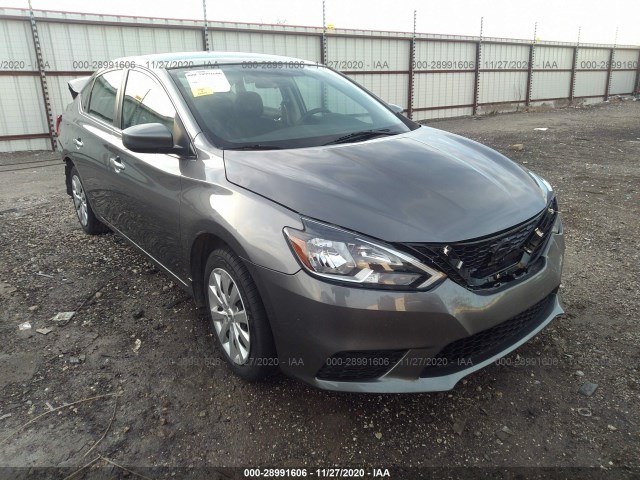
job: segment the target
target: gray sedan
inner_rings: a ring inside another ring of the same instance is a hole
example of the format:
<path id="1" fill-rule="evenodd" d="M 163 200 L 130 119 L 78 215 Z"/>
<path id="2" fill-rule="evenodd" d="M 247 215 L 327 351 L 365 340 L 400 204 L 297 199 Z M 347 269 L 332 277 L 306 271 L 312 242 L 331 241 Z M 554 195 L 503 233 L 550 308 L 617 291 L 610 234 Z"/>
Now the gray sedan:
<path id="1" fill-rule="evenodd" d="M 450 390 L 463 377 L 495 361 L 531 338 L 562 312 L 558 297 L 564 248 L 563 229 L 554 192 L 544 179 L 475 141 L 414 123 L 400 111 L 330 68 L 303 60 L 255 54 L 202 52 L 123 58 L 90 76 L 68 83 L 74 100 L 58 121 L 60 150 L 66 165 L 66 186 L 83 230 L 90 235 L 112 230 L 131 243 L 189 292 L 210 317 L 212 344 L 236 374 L 248 380 L 262 379 L 278 370 L 323 389 L 360 392 L 408 392 Z"/>

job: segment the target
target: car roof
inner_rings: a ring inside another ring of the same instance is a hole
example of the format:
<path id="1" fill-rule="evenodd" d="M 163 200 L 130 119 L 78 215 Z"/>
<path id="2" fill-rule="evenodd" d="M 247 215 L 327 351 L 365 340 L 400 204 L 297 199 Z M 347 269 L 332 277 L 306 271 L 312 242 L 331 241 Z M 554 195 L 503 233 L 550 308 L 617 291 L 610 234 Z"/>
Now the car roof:
<path id="1" fill-rule="evenodd" d="M 238 52 L 213 52 L 200 51 L 196 52 L 174 52 L 135 56 L 124 57 L 114 60 L 114 63 L 119 62 L 135 62 L 136 65 L 144 66 L 150 69 L 162 69 L 181 68 L 185 67 L 184 62 L 191 62 L 195 65 L 206 63 L 231 64 L 246 62 L 291 62 L 302 63 L 310 65 L 315 63 L 310 61 L 296 58 L 276 55 L 254 53 Z"/>

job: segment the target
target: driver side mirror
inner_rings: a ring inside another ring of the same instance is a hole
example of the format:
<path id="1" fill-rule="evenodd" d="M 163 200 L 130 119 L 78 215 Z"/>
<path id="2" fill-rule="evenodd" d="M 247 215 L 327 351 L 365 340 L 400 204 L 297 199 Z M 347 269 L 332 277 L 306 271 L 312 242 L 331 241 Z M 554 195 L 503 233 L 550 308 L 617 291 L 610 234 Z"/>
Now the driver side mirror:
<path id="1" fill-rule="evenodd" d="M 124 146 L 131 151 L 141 153 L 181 153 L 182 148 L 174 144 L 173 136 L 167 127 L 159 123 L 150 123 L 146 124 L 141 124 L 132 126 L 122 131 L 122 141 Z"/>
<path id="2" fill-rule="evenodd" d="M 403 108 L 402 107 L 395 104 L 387 104 L 390 109 L 396 114 L 402 114 L 403 110 Z"/>

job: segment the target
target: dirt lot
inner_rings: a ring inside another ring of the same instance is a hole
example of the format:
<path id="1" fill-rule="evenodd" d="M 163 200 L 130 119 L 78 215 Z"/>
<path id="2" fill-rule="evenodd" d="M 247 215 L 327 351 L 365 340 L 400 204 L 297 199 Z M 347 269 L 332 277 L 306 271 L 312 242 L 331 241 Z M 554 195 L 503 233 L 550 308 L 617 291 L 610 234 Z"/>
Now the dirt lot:
<path id="1" fill-rule="evenodd" d="M 502 152 L 548 179 L 557 191 L 568 241 L 562 296 L 567 314 L 502 362 L 466 378 L 452 392 L 412 395 L 361 395 L 321 392 L 284 377 L 260 384 L 248 384 L 230 375 L 212 348 L 207 326 L 185 294 L 132 248 L 112 234 L 89 238 L 81 231 L 63 187 L 63 169 L 60 164 L 24 162 L 56 157 L 49 153 L 0 156 L 0 298 L 0 466 L 64 466 L 67 474 L 97 458 L 93 466 L 109 466 L 113 474 L 124 473 L 104 458 L 134 470 L 162 466 L 305 466 L 362 465 L 376 467 L 406 466 L 594 467 L 593 474 L 634 475 L 626 468 L 640 469 L 640 284 L 640 102 L 625 101 L 594 107 L 435 122 L 432 126 L 469 136 Z M 57 312 L 77 311 L 69 323 L 62 325 L 50 320 Z M 586 381 L 599 385 L 591 397 L 577 392 Z M 509 145 L 522 143 L 525 149 L 515 153 Z M 52 329 L 46 336 L 35 331 L 44 327 Z M 98 396 L 59 410 L 62 405 Z M 30 322 L 31 329 L 19 330 L 22 322 Z"/>

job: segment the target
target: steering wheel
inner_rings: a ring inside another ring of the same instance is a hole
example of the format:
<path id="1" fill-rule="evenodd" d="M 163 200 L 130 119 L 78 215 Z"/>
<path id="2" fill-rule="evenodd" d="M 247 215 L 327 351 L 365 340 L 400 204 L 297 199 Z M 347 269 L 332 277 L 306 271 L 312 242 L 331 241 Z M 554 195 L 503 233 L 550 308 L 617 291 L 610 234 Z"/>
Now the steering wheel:
<path id="1" fill-rule="evenodd" d="M 317 107 L 319 108 L 314 108 L 310 110 L 309 110 L 300 118 L 298 123 L 300 124 L 304 123 L 307 119 L 319 113 L 332 113 L 330 110 L 324 107 Z"/>

